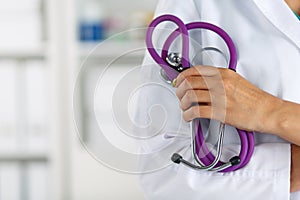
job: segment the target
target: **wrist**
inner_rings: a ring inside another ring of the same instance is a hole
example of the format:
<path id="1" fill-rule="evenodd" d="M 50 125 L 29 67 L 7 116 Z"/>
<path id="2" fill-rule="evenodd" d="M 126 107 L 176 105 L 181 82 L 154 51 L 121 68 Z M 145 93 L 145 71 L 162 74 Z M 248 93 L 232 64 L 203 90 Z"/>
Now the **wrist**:
<path id="1" fill-rule="evenodd" d="M 273 130 L 274 134 L 280 137 L 284 138 L 284 134 L 288 131 L 289 124 L 288 115 L 288 104 L 289 102 L 282 100 L 281 99 L 281 103 L 274 115 L 274 125 Z"/>
<path id="2" fill-rule="evenodd" d="M 287 119 L 286 115 L 285 106 L 283 106 L 287 103 L 283 100 L 278 98 L 271 95 L 270 94 L 270 98 L 266 105 L 265 104 L 263 109 L 266 111 L 261 113 L 264 113 L 263 118 L 261 121 L 261 130 L 260 132 L 272 134 L 279 136 L 279 137 L 284 133 L 287 126 Z"/>
<path id="3" fill-rule="evenodd" d="M 300 104 L 295 103 L 283 100 L 282 99 L 278 105 L 277 103 L 276 110 L 274 110 L 273 115 L 270 119 L 271 122 L 272 120 L 272 128 L 268 133 L 274 134 L 290 142 L 299 146 L 300 146 L 300 139 L 299 135 L 300 131 L 300 126 L 299 122 L 300 116 Z"/>

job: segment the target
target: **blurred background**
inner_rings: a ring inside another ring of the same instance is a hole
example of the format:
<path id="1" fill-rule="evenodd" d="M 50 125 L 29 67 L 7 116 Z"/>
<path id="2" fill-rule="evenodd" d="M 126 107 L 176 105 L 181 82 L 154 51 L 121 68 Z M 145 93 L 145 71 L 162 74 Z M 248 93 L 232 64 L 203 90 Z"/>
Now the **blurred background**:
<path id="1" fill-rule="evenodd" d="M 0 200 L 116 200 L 121 199 L 140 200 L 144 198 L 136 176 L 118 172 L 104 166 L 90 155 L 83 146 L 78 136 L 78 131 L 84 143 L 91 143 L 95 134 L 95 120 L 92 119 L 93 107 L 86 97 L 92 94 L 93 82 L 96 78 L 95 71 L 103 70 L 107 61 L 119 56 L 122 50 L 128 46 L 137 47 L 144 46 L 144 35 L 142 30 L 131 34 L 119 35 L 106 42 L 105 51 L 94 52 L 91 59 L 86 60 L 84 73 L 77 79 L 83 62 L 91 50 L 100 42 L 112 36 L 125 30 L 147 26 L 152 17 L 157 0 L 18 0 L 0 0 L 0 107 Z M 143 53 L 136 53 L 115 64 L 112 76 L 117 75 L 127 69 L 140 64 L 143 58 Z M 73 112 L 75 108 L 80 111 L 79 122 L 75 123 Z M 73 97 L 75 82 L 80 89 L 78 94 Z"/>

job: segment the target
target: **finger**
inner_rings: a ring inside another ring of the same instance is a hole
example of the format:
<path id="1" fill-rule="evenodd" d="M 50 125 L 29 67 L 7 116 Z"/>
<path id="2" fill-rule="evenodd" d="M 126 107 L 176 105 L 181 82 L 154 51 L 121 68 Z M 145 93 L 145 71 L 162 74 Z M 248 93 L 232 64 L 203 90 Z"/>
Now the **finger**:
<path id="1" fill-rule="evenodd" d="M 177 87 L 184 81 L 185 77 L 194 76 L 204 76 L 208 77 L 217 75 L 219 73 L 217 68 L 209 66 L 196 66 L 191 68 L 190 68 L 180 73 L 176 79 L 176 84 L 175 82 L 174 86 Z"/>
<path id="2" fill-rule="evenodd" d="M 209 90 L 213 89 L 218 82 L 212 77 L 206 77 L 204 78 L 200 76 L 191 76 L 184 79 L 184 80 L 177 89 L 176 92 L 177 97 L 181 100 L 185 93 L 189 90 Z"/>
<path id="3" fill-rule="evenodd" d="M 194 119 L 199 118 L 205 118 L 210 119 L 211 117 L 211 113 L 212 107 L 209 105 L 197 105 L 199 106 L 195 106 L 191 107 L 185 111 L 183 113 L 183 119 L 187 122 L 188 122 Z"/>
<path id="4" fill-rule="evenodd" d="M 206 103 L 206 104 L 211 103 L 211 99 L 210 94 L 208 90 L 188 90 L 182 98 L 180 104 L 182 110 L 184 111 L 195 105 L 197 105 L 201 104 Z"/>

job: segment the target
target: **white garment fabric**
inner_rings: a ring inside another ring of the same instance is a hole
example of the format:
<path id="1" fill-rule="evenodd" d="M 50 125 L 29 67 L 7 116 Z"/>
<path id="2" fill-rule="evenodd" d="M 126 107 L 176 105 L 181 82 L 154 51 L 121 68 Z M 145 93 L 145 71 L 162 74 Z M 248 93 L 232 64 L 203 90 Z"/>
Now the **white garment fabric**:
<path id="1" fill-rule="evenodd" d="M 256 145 L 254 155 L 247 166 L 237 171 L 228 173 L 217 173 L 193 170 L 182 165 L 173 164 L 170 160 L 171 155 L 175 152 L 181 153 L 185 159 L 192 161 L 190 146 L 190 133 L 189 124 L 183 121 L 178 101 L 175 95 L 175 90 L 160 77 L 160 68 L 147 53 L 142 70 L 143 85 L 137 105 L 136 119 L 149 135 L 147 143 L 143 149 L 143 155 L 140 160 L 140 169 L 145 172 L 139 177 L 147 200 L 179 200 L 183 199 L 194 200 L 226 199 L 235 200 L 255 200 L 259 199 L 268 200 L 300 200 L 300 192 L 290 194 L 290 144 L 274 135 L 259 133 L 255 133 Z M 299 79 L 300 71 L 300 23 L 288 6 L 283 0 L 199 0 L 160 0 L 155 15 L 172 14 L 180 18 L 186 23 L 198 21 L 204 21 L 217 25 L 226 31 L 232 38 L 237 48 L 238 54 L 237 72 L 258 87 L 277 97 L 294 102 L 300 103 Z M 199 53 L 203 47 L 212 46 L 219 49 L 229 57 L 226 45 L 219 37 L 207 31 L 193 31 L 191 35 L 192 47 L 190 58 L 194 64 L 203 64 L 224 67 L 226 60 L 215 52 Z M 227 159 L 239 153 L 239 140 L 233 127 L 226 126 L 226 131 L 224 155 L 222 159 Z M 154 41 L 159 50 L 168 35 L 176 27 L 170 23 L 164 23 L 156 33 Z M 209 133 L 206 140 L 213 145 L 216 140 L 218 131 L 218 122 L 203 119 L 202 123 L 206 132 Z M 177 41 L 171 51 L 180 49 L 180 41 Z"/>

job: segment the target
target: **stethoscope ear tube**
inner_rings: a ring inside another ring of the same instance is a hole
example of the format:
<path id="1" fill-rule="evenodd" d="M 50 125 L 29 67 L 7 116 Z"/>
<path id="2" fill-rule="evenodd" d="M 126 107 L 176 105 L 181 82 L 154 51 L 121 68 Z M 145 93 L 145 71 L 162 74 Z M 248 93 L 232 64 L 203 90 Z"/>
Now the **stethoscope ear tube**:
<path id="1" fill-rule="evenodd" d="M 190 64 L 188 60 L 189 54 L 189 30 L 198 29 L 204 29 L 212 31 L 219 35 L 225 42 L 228 48 L 230 56 L 229 64 L 228 68 L 236 72 L 237 60 L 237 52 L 234 43 L 228 34 L 221 28 L 209 23 L 203 22 L 194 22 L 186 24 L 177 17 L 172 15 L 163 15 L 153 20 L 149 26 L 146 35 L 146 43 L 148 51 L 156 63 L 162 67 L 163 71 L 161 74 L 171 82 L 177 77 L 178 73 L 190 67 Z M 192 156 L 197 164 L 194 164 L 185 160 L 177 153 L 173 154 L 171 160 L 177 164 L 181 163 L 194 169 L 198 169 L 210 171 L 227 172 L 233 171 L 242 168 L 249 162 L 254 151 L 255 142 L 254 139 L 254 133 L 236 129 L 240 137 L 241 147 L 240 154 L 231 158 L 228 162 L 224 163 L 220 161 L 222 150 L 224 133 L 225 131 L 225 124 L 220 123 L 217 153 L 215 157 L 209 150 L 205 142 L 201 125 L 200 119 L 196 119 L 191 122 L 191 129 L 192 133 L 191 136 Z M 170 34 L 163 46 L 160 57 L 153 44 L 153 34 L 156 27 L 161 23 L 167 21 L 169 21 L 174 23 L 179 27 Z M 170 62 L 171 58 L 178 54 L 170 54 L 169 50 L 172 44 L 180 34 L 182 37 L 182 47 L 180 68 L 174 68 Z M 196 130 L 197 134 L 194 134 Z"/>

